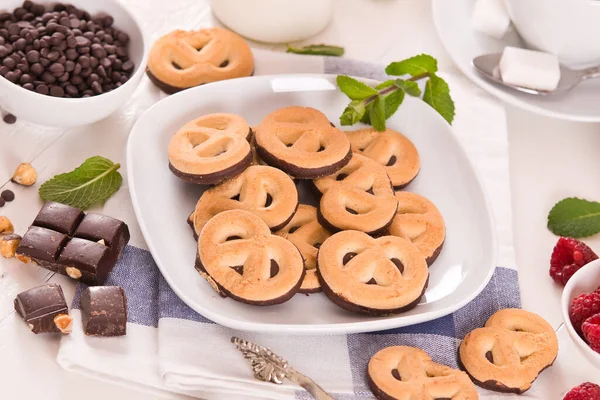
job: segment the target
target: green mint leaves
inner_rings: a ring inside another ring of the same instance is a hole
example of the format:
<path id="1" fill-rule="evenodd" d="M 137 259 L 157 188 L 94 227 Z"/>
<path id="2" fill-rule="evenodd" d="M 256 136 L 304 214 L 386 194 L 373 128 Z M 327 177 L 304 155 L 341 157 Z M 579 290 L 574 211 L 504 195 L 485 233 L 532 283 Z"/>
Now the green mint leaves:
<path id="1" fill-rule="evenodd" d="M 557 235 L 577 238 L 588 237 L 600 232 L 600 203 L 577 198 L 566 198 L 557 203 L 551 210 L 548 216 L 548 229 Z"/>
<path id="2" fill-rule="evenodd" d="M 297 47 L 288 46 L 287 52 L 292 53 L 306 55 L 315 55 L 332 56 L 339 57 L 343 56 L 344 52 L 344 48 L 342 47 L 322 44 L 317 44 L 315 45 L 310 45 L 302 47 L 297 48 Z"/>
<path id="3" fill-rule="evenodd" d="M 455 109 L 448 85 L 442 78 L 437 75 L 437 60 L 425 53 L 402 61 L 390 63 L 386 68 L 386 74 L 396 76 L 411 75 L 407 79 L 399 78 L 383 82 L 373 88 L 353 78 L 346 76 L 338 76 L 336 80 L 339 89 L 352 100 L 345 110 L 340 118 L 341 125 L 346 126 L 353 125 L 358 122 L 370 124 L 378 131 L 386 130 L 385 120 L 391 117 L 397 110 L 403 101 L 406 94 L 415 97 L 420 97 L 451 124 L 455 114 Z M 427 79 L 424 92 L 422 92 L 417 81 Z"/>
<path id="4" fill-rule="evenodd" d="M 73 171 L 57 175 L 40 186 L 39 193 L 41 198 L 48 201 L 54 201 L 82 209 L 86 209 L 93 204 L 103 202 L 116 192 L 122 184 L 122 176 L 116 171 L 120 168 L 120 164 L 115 164 L 111 161 L 105 158 L 99 156 L 95 156 L 88 159 Z"/>

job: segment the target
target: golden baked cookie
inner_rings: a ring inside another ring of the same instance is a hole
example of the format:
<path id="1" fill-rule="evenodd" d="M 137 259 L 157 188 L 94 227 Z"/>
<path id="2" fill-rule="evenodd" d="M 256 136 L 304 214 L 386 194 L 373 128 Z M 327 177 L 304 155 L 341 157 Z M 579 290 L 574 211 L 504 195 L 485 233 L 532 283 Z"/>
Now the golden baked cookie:
<path id="1" fill-rule="evenodd" d="M 176 176 L 189 182 L 201 184 L 214 184 L 233 177 L 242 172 L 252 162 L 252 152 L 248 139 L 251 133 L 250 127 L 242 117 L 232 114 L 219 113 L 206 115 L 195 119 L 187 123 L 175 133 L 170 142 L 168 148 L 169 167 Z"/>
<path id="2" fill-rule="evenodd" d="M 388 177 L 383 167 L 367 157 L 354 153 L 350 162 L 344 167 L 332 175 L 317 179 L 313 181 L 316 188 L 322 194 L 319 207 L 319 220 L 323 226 L 332 231 L 345 230 L 349 229 L 362 231 L 376 236 L 384 233 L 392 222 L 396 212 L 398 203 Z"/>
<path id="3" fill-rule="evenodd" d="M 521 394 L 528 390 L 541 371 L 553 364 L 558 352 L 558 341 L 554 330 L 551 325 L 538 315 L 521 309 L 504 309 L 497 312 L 489 318 L 484 327 L 476 329 L 465 336 L 459 348 L 459 361 L 470 376 L 475 384 L 490 390 Z"/>
<path id="4" fill-rule="evenodd" d="M 149 52 L 147 74 L 154 84 L 167 93 L 172 93 L 202 84 L 223 80 L 248 76 L 252 75 L 254 68 L 254 59 L 250 48 L 243 38 L 235 33 L 221 28 L 209 28 L 195 31 L 176 30 L 161 37 L 154 44 Z"/>
<path id="5" fill-rule="evenodd" d="M 305 274 L 302 256 L 294 245 L 286 239 L 272 234 L 269 228 L 261 218 L 247 211 L 241 210 L 229 210 L 216 215 L 206 224 L 199 237 L 196 267 L 199 272 L 219 294 L 228 296 L 238 301 L 255 305 L 270 305 L 283 303 L 291 298 L 298 290 Z"/>
<path id="6" fill-rule="evenodd" d="M 303 257 L 306 274 L 299 291 L 306 294 L 320 292 L 321 288 L 318 280 L 316 268 L 316 260 L 318 249 L 325 240 L 332 234 L 321 226 L 317 219 L 317 211 L 315 207 L 308 205 L 300 204 L 296 213 L 290 222 L 283 228 L 275 233 L 276 234 L 287 239 L 297 247 Z"/>
<path id="7" fill-rule="evenodd" d="M 400 237 L 388 236 L 375 239 L 362 232 L 349 230 L 337 233 L 330 237 L 321 245 L 317 257 L 317 269 L 320 282 L 324 292 L 334 303 L 347 310 L 374 315 L 391 315 L 406 311 L 416 306 L 424 293 L 428 283 L 429 271 L 424 257 L 417 248 L 408 241 Z"/>
<path id="8" fill-rule="evenodd" d="M 418 151 L 414 145 L 410 140 L 400 133 L 391 129 L 387 129 L 383 132 L 379 132 L 371 128 L 346 132 L 352 146 L 352 150 L 361 154 L 375 161 L 385 167 L 386 172 L 390 178 L 394 189 L 398 190 L 409 184 L 417 175 L 420 169 L 420 159 Z"/>
<path id="9" fill-rule="evenodd" d="M 255 131 L 256 148 L 259 156 L 267 163 L 280 169 L 297 178 L 304 179 L 311 179 L 328 175 L 333 173 L 348 163 L 351 157 L 351 151 L 350 144 L 344 132 L 332 126 L 326 116 L 314 108 L 294 106 L 279 109 L 267 115 Z"/>
<path id="10" fill-rule="evenodd" d="M 475 387 L 467 375 L 463 372 L 434 362 L 424 350 L 405 346 L 391 346 L 383 349 L 373 355 L 368 364 L 367 373 L 367 379 L 370 389 L 379 400 L 413 400 L 440 399 L 463 400 L 475 400 L 479 398 Z"/>
<path id="11" fill-rule="evenodd" d="M 402 237 L 412 242 L 423 254 L 426 258 L 428 265 L 431 265 L 437 258 L 443 246 L 445 239 L 445 226 L 443 217 L 437 208 L 431 201 L 424 197 L 414 193 L 400 191 L 395 193 L 398 201 L 398 208 L 395 216 L 389 228 L 389 233 L 393 235 Z"/>
<path id="12" fill-rule="evenodd" d="M 251 166 L 239 175 L 205 191 L 199 199 L 194 212 L 194 230 L 198 236 L 205 224 L 213 217 L 223 211 L 235 209 L 246 210 L 262 218 L 273 231 L 279 230 L 291 220 L 298 206 L 298 192 L 291 178 L 282 171 L 268 166 Z"/>

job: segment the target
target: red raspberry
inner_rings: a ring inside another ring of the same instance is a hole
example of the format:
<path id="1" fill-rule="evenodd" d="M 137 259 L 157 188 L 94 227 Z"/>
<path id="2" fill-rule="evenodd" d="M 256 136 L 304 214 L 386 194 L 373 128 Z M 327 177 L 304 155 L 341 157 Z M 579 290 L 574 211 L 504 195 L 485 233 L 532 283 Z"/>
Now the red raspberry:
<path id="1" fill-rule="evenodd" d="M 600 400 L 600 386 L 589 382 L 587 382 L 575 387 L 568 392 L 565 396 L 563 400 Z"/>
<path id="2" fill-rule="evenodd" d="M 585 321 L 582 325 L 582 329 L 584 337 L 592 349 L 600 354 L 600 313 L 585 320 Z"/>
<path id="3" fill-rule="evenodd" d="M 600 286 L 593 292 L 596 293 L 600 294 Z"/>
<path id="4" fill-rule="evenodd" d="M 550 275 L 559 284 L 565 285 L 574 273 L 589 262 L 598 259 L 598 256 L 585 244 L 575 239 L 571 238 L 561 237 L 555 246 L 551 257 L 550 268 Z"/>
<path id="5" fill-rule="evenodd" d="M 596 293 L 584 293 L 574 298 L 571 304 L 569 315 L 572 323 L 576 331 L 580 334 L 582 333 L 581 328 L 582 325 L 585 320 L 594 315 L 600 313 L 600 294 Z"/>

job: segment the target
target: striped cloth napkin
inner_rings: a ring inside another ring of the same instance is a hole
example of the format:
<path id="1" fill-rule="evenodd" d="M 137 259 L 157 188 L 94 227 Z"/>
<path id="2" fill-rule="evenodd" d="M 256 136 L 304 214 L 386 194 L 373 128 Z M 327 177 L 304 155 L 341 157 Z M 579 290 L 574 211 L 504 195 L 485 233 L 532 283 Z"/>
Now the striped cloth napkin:
<path id="1" fill-rule="evenodd" d="M 327 336 L 283 336 L 238 332 L 213 323 L 186 306 L 170 288 L 158 270 L 141 237 L 132 211 L 129 197 L 122 195 L 108 201 L 103 212 L 121 217 L 129 223 L 133 240 L 109 278 L 107 284 L 123 286 L 128 296 L 128 334 L 122 338 L 108 339 L 85 337 L 80 327 L 78 300 L 82 287 L 78 287 L 73 306 L 74 325 L 73 334 L 63 337 L 58 356 L 58 363 L 69 370 L 163 394 L 173 392 L 206 399 L 262 399 L 309 398 L 306 393 L 289 384 L 279 386 L 254 380 L 250 368 L 230 343 L 230 336 L 237 335 L 270 348 L 286 359 L 297 369 L 314 379 L 337 399 L 368 399 L 372 397 L 365 380 L 367 362 L 374 353 L 386 346 L 402 344 L 422 348 L 437 362 L 456 367 L 456 349 L 462 337 L 471 330 L 484 324 L 487 318 L 498 309 L 520 306 L 517 272 L 514 265 L 511 226 L 507 138 L 504 110 L 500 104 L 459 76 L 444 74 L 451 88 L 457 110 L 454 126 L 457 135 L 481 174 L 492 203 L 497 225 L 500 248 L 498 266 L 489 284 L 475 300 L 455 313 L 430 322 L 404 328 L 374 333 Z M 305 72 L 343 74 L 379 79 L 384 79 L 382 66 L 342 59 L 289 55 L 256 50 L 256 74 Z M 160 98 L 157 89 L 145 81 L 128 107 L 135 107 L 136 99 Z M 497 396 L 481 390 L 482 398 L 493 399 Z M 121 192 L 129 190 L 125 181 Z M 528 394 L 534 396 L 535 386 Z"/>

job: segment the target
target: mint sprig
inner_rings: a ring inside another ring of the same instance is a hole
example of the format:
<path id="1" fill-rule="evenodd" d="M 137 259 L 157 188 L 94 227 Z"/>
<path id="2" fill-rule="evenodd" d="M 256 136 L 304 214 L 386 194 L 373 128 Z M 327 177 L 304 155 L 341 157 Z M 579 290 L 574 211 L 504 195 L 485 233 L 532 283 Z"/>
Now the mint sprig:
<path id="1" fill-rule="evenodd" d="M 577 198 L 565 198 L 556 204 L 549 213 L 548 218 L 548 229 L 557 235 L 578 238 L 588 237 L 600 232 L 600 203 Z"/>
<path id="2" fill-rule="evenodd" d="M 82 209 L 86 209 L 93 204 L 104 202 L 118 190 L 122 183 L 122 175 L 117 171 L 120 167 L 120 164 L 116 164 L 105 158 L 96 156 L 86 159 L 79 167 L 70 172 L 57 175 L 42 184 L 39 190 L 39 194 L 41 198 L 47 201 L 54 201 Z"/>
<path id="3" fill-rule="evenodd" d="M 343 56 L 344 52 L 344 47 L 322 44 L 314 44 L 301 47 L 296 47 L 288 46 L 287 51 L 288 53 L 292 53 L 306 55 L 315 55 L 332 56 L 339 57 Z"/>
<path id="4" fill-rule="evenodd" d="M 425 53 L 402 61 L 390 63 L 386 68 L 386 74 L 396 76 L 404 76 L 408 75 L 411 77 L 394 79 L 383 82 L 373 88 L 351 77 L 340 75 L 336 80 L 339 89 L 352 100 L 345 110 L 340 118 L 341 125 L 348 126 L 360 122 L 372 125 L 375 130 L 382 131 L 386 129 L 385 120 L 391 117 L 397 110 L 403 101 L 406 94 L 415 97 L 420 97 L 451 124 L 455 114 L 455 109 L 448 85 L 442 78 L 437 75 L 437 60 Z M 417 82 L 426 78 L 424 93 L 422 92 Z"/>

